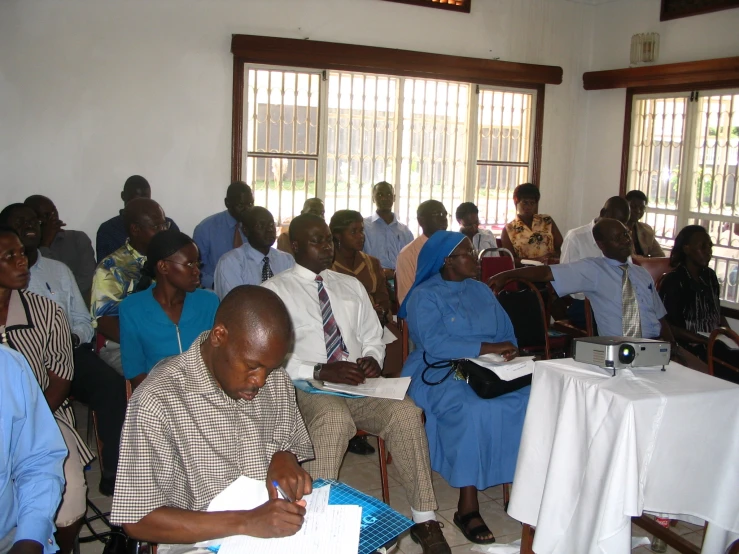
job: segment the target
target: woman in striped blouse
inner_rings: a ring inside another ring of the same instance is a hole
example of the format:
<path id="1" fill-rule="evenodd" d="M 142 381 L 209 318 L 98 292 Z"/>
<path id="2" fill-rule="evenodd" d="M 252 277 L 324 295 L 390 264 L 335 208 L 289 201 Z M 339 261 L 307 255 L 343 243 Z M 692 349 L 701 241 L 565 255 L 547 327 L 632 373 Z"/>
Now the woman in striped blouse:
<path id="1" fill-rule="evenodd" d="M 62 309 L 53 301 L 23 290 L 27 286 L 30 275 L 24 249 L 15 231 L 9 228 L 0 228 L 0 343 L 4 343 L 24 355 L 30 365 L 59 426 L 70 453 L 64 463 L 66 487 L 56 519 L 58 544 L 62 554 L 67 554 L 72 551 L 74 540 L 79 531 L 86 508 L 86 486 L 83 472 L 85 467 L 94 457 L 74 428 L 74 414 L 68 400 L 73 372 L 73 360 L 71 332 Z"/>

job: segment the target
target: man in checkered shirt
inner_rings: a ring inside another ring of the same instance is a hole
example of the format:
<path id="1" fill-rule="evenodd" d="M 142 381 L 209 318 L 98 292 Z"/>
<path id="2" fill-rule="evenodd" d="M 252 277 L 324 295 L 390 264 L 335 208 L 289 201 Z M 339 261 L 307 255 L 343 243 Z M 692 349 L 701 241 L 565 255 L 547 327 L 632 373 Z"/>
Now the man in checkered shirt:
<path id="1" fill-rule="evenodd" d="M 192 543 L 240 534 L 267 538 L 289 536 L 300 530 L 305 512 L 303 496 L 311 492 L 311 478 L 298 462 L 314 457 L 311 442 L 296 404 L 293 384 L 281 368 L 293 336 L 291 321 L 283 303 L 274 293 L 256 286 L 238 286 L 225 297 L 217 312 L 213 329 L 202 334 L 187 352 L 161 362 L 136 390 L 130 401 L 122 436 L 119 466 L 111 520 L 136 539 L 160 543 L 159 553 L 193 550 Z M 241 475 L 266 481 L 270 500 L 254 510 L 210 513 L 204 511 L 215 496 Z M 276 481 L 295 503 L 280 499 L 271 482 Z"/>

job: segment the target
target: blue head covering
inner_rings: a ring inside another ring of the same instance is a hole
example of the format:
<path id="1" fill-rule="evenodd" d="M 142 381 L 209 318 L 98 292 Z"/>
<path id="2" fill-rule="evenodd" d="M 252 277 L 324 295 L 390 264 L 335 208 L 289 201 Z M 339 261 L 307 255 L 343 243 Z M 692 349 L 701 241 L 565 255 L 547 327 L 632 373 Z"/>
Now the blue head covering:
<path id="1" fill-rule="evenodd" d="M 407 305 L 411 295 L 418 286 L 440 272 L 446 257 L 450 255 L 455 248 L 467 237 L 463 234 L 458 232 L 440 231 L 435 232 L 427 241 L 422 248 L 419 254 L 415 280 L 412 286 L 408 292 L 402 304 L 398 313 L 398 317 L 405 318 L 407 315 Z"/>

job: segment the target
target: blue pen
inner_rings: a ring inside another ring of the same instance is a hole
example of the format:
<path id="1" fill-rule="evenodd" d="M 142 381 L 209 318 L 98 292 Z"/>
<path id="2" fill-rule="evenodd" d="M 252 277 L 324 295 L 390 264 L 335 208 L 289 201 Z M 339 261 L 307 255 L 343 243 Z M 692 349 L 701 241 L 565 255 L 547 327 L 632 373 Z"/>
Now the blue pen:
<path id="1" fill-rule="evenodd" d="M 46 285 L 47 289 L 51 295 L 54 295 L 54 292 L 52 291 L 50 286 L 48 282 L 46 282 Z"/>
<path id="2" fill-rule="evenodd" d="M 291 499 L 289 495 L 284 491 L 277 481 L 273 481 L 273 485 L 281 496 L 286 500 L 290 502 L 295 502 L 295 501 Z"/>

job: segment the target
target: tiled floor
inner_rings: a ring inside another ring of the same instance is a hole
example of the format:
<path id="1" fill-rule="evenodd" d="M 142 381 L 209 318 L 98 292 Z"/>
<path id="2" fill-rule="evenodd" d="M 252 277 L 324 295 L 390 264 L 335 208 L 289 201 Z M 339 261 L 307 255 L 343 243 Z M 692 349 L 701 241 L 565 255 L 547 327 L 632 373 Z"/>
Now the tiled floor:
<path id="1" fill-rule="evenodd" d="M 506 544 L 521 538 L 521 524 L 507 515 L 503 509 L 503 498 L 502 485 L 480 492 L 480 512 L 496 538 L 497 544 Z M 360 456 L 348 453 L 341 468 L 339 479 L 344 482 L 370 495 L 381 498 L 381 488 L 378 459 L 377 455 L 367 456 Z M 434 486 L 439 506 L 438 516 L 444 527 L 443 532 L 454 554 L 471 553 L 471 545 L 452 522 L 458 497 L 458 491 L 447 485 L 441 476 L 434 474 Z M 410 508 L 395 468 L 391 463 L 388 467 L 390 482 L 390 505 L 398 511 L 410 517 Z M 102 511 L 109 511 L 113 500 L 99 494 L 98 487 L 100 477 L 99 466 L 95 460 L 90 470 L 86 473 L 89 490 L 88 496 Z M 688 540 L 698 545 L 702 543 L 703 531 L 701 527 L 680 522 L 676 530 Z M 406 554 L 419 554 L 421 550 L 406 533 L 400 540 L 400 552 Z M 81 554 L 101 554 L 103 546 L 99 541 L 81 545 Z M 84 408 L 78 412 L 78 425 L 84 438 L 87 419 Z M 652 552 L 647 545 L 634 549 L 633 553 L 644 554 Z M 646 532 L 633 525 L 633 536 L 649 536 Z M 98 530 L 103 530 L 99 523 L 94 523 L 93 527 Z M 668 548 L 667 553 L 676 553 L 672 548 Z M 87 531 L 83 530 L 82 536 L 89 535 Z"/>

